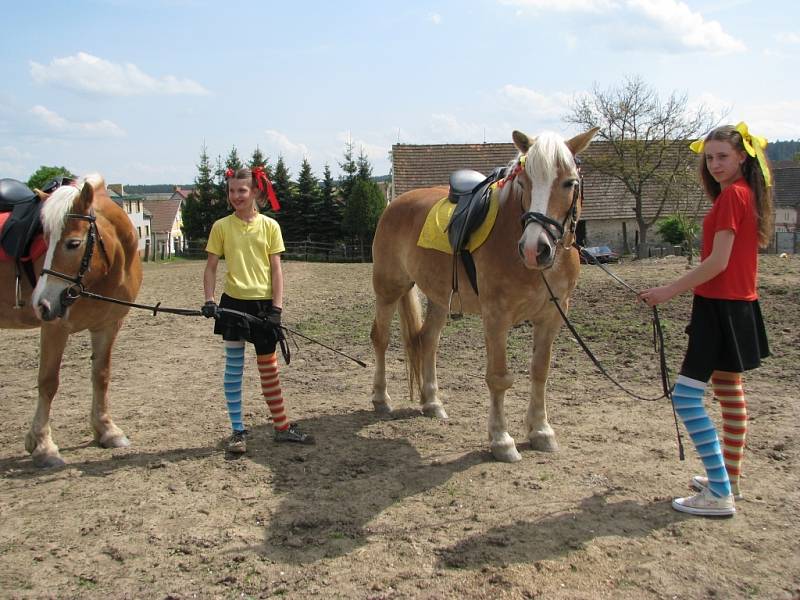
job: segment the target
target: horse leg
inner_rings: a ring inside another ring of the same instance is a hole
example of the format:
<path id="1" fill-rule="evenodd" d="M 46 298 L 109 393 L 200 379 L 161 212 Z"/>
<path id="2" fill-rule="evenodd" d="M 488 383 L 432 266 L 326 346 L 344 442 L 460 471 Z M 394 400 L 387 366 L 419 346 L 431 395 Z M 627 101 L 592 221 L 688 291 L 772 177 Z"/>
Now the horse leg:
<path id="1" fill-rule="evenodd" d="M 40 332 L 40 356 L 38 376 L 38 400 L 34 418 L 25 439 L 25 448 L 31 454 L 34 465 L 40 468 L 51 468 L 63 466 L 65 463 L 60 455 L 58 447 L 52 440 L 49 418 L 52 402 L 59 385 L 59 375 L 63 353 L 66 346 L 69 333 L 65 328 L 54 325 L 42 325 Z"/>
<path id="2" fill-rule="evenodd" d="M 110 415 L 108 392 L 111 370 L 111 350 L 122 323 L 121 319 L 102 329 L 91 331 L 92 351 L 92 379 L 93 395 L 91 421 L 95 440 L 102 448 L 118 448 L 130 446 L 130 442 L 121 429 L 116 426 Z"/>
<path id="3" fill-rule="evenodd" d="M 546 402 L 546 385 L 551 362 L 552 345 L 561 323 L 557 314 L 555 319 L 534 324 L 534 346 L 530 368 L 530 400 L 525 420 L 526 429 L 531 448 L 535 450 L 553 452 L 558 450 L 558 444 L 555 438 L 555 434 L 547 419 Z"/>
<path id="4" fill-rule="evenodd" d="M 375 369 L 373 379 L 372 402 L 377 413 L 383 415 L 387 415 L 391 413 L 390 397 L 387 391 L 385 364 L 385 358 L 389 342 L 391 321 L 398 301 L 388 302 L 376 297 L 376 313 L 370 335 L 375 355 Z"/>
<path id="5" fill-rule="evenodd" d="M 420 401 L 422 406 L 422 411 L 425 416 L 447 419 L 448 415 L 438 397 L 438 382 L 436 370 L 436 359 L 441 332 L 447 322 L 447 310 L 434 302 L 429 301 L 425 319 L 420 334 L 422 360 L 421 395 Z"/>
<path id="6" fill-rule="evenodd" d="M 513 377 L 507 370 L 506 348 L 508 332 L 508 325 L 489 319 L 484 315 L 484 325 L 487 359 L 486 381 L 490 394 L 490 402 L 488 424 L 488 432 L 491 451 L 496 460 L 503 462 L 516 462 L 522 459 L 516 448 L 514 440 L 508 433 L 504 407 L 505 392 L 513 383 Z"/>

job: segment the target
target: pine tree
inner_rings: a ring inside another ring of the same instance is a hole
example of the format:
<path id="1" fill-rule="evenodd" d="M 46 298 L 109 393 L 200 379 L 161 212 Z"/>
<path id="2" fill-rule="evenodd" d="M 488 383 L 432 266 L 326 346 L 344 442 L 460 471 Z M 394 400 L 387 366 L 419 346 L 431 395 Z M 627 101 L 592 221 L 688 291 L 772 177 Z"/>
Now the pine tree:
<path id="1" fill-rule="evenodd" d="M 238 152 L 235 146 L 233 146 L 225 162 L 226 169 L 232 169 L 234 172 L 240 169 L 244 166 L 241 160 L 238 155 Z"/>
<path id="2" fill-rule="evenodd" d="M 361 180 L 367 181 L 371 181 L 372 177 L 372 167 L 367 156 L 365 155 L 363 147 L 361 147 L 357 161 L 358 172 L 357 173 L 357 178 Z"/>
<path id="3" fill-rule="evenodd" d="M 248 167 L 252 169 L 259 166 L 263 168 L 268 178 L 271 180 L 272 178 L 273 171 L 268 159 L 261 151 L 259 147 L 257 146 L 253 153 L 249 162 L 248 163 Z"/>
<path id="4" fill-rule="evenodd" d="M 273 186 L 278 200 L 281 207 L 280 211 L 274 214 L 267 212 L 280 223 L 284 240 L 297 241 L 297 212 L 293 195 L 292 183 L 290 179 L 290 172 L 286 166 L 282 156 L 279 156 L 275 167 L 274 176 L 272 179 Z"/>
<path id="5" fill-rule="evenodd" d="M 194 188 L 187 198 L 182 209 L 183 233 L 188 240 L 203 240 L 207 239 L 212 225 L 217 217 L 218 194 L 214 180 L 206 146 L 203 145 L 201 153 L 197 176 L 194 181 Z"/>
<path id="6" fill-rule="evenodd" d="M 344 174 L 339 183 L 340 192 L 342 197 L 346 203 L 353 189 L 358 175 L 359 168 L 353 156 L 353 145 L 352 141 L 348 141 L 345 145 L 344 157 L 344 161 L 338 164 Z"/>
<path id="7" fill-rule="evenodd" d="M 345 208 L 343 222 L 344 230 L 358 241 L 361 249 L 362 260 L 366 260 L 365 249 L 371 242 L 380 216 L 386 205 L 384 196 L 377 184 L 371 181 L 359 179 L 355 185 Z"/>
<path id="8" fill-rule="evenodd" d="M 335 183 L 331 174 L 330 166 L 326 163 L 323 173 L 323 179 L 320 185 L 320 194 L 321 198 L 320 207 L 320 216 L 319 220 L 324 224 L 320 231 L 320 239 L 325 243 L 332 244 L 341 239 L 342 219 L 342 214 L 341 205 L 337 200 L 337 192 L 335 188 Z"/>
<path id="9" fill-rule="evenodd" d="M 314 176 L 308 159 L 304 157 L 298 177 L 295 203 L 299 212 L 297 221 L 299 237 L 317 242 L 321 240 L 320 229 L 324 224 L 324 220 L 320 219 L 321 215 L 321 196 L 318 181 Z"/>

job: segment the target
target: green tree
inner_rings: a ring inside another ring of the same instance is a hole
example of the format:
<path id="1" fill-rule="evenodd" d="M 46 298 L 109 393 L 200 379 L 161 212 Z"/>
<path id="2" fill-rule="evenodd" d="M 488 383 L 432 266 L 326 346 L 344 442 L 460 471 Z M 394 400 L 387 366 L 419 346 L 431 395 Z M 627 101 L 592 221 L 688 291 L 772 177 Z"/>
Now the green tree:
<path id="1" fill-rule="evenodd" d="M 711 128 L 715 117 L 703 107 L 692 112 L 688 109 L 686 96 L 673 93 L 665 101 L 639 77 L 627 78 L 621 86 L 602 91 L 596 85 L 591 93 L 578 99 L 565 119 L 585 130 L 595 127 L 601 128 L 594 140 L 605 142 L 608 152 L 583 154 L 584 164 L 593 170 L 621 183 L 633 198 L 635 217 L 639 232 L 638 257 L 643 257 L 646 251 L 648 229 L 660 218 L 665 209 L 670 210 L 685 197 L 687 189 L 696 185 L 696 174 L 692 167 L 696 159 L 687 148 L 687 142 L 696 138 Z"/>
<path id="2" fill-rule="evenodd" d="M 281 208 L 277 214 L 272 215 L 280 223 L 283 235 L 285 240 L 293 241 L 297 241 L 296 235 L 298 228 L 296 224 L 298 219 L 296 208 L 294 204 L 293 186 L 290 177 L 290 173 L 284 161 L 282 156 L 279 156 L 276 163 L 274 174 L 272 179 L 273 187 Z M 264 211 L 271 215 L 271 211 Z"/>
<path id="3" fill-rule="evenodd" d="M 263 168 L 267 176 L 271 181 L 272 177 L 272 168 L 267 157 L 263 154 L 258 146 L 257 146 L 253 153 L 249 162 L 248 163 L 248 167 L 252 169 L 259 166 Z"/>
<path id="4" fill-rule="evenodd" d="M 358 168 L 357 173 L 357 178 L 362 180 L 369 181 L 372 179 L 372 167 L 369 161 L 367 156 L 364 151 L 362 146 L 360 149 L 358 158 L 356 162 Z"/>
<path id="5" fill-rule="evenodd" d="M 219 218 L 220 210 L 220 201 L 206 146 L 203 145 L 199 162 L 197 166 L 198 174 L 194 181 L 194 188 L 187 198 L 182 208 L 183 232 L 186 239 L 194 241 L 206 240 L 214 221 Z"/>
<path id="6" fill-rule="evenodd" d="M 343 229 L 359 243 L 362 260 L 366 260 L 365 247 L 371 243 L 379 217 L 386 206 L 386 202 L 383 194 L 375 182 L 359 179 L 355 184 L 345 207 L 343 218 Z"/>
<path id="7" fill-rule="evenodd" d="M 352 141 L 348 141 L 345 145 L 344 156 L 344 160 L 338 164 L 343 172 L 343 175 L 339 182 L 339 188 L 342 197 L 346 203 L 352 191 L 358 176 L 359 167 L 353 155 L 353 145 Z"/>
<path id="8" fill-rule="evenodd" d="M 332 177 L 330 166 L 326 163 L 323 173 L 323 178 L 320 184 L 320 197 L 321 195 L 319 222 L 323 226 L 319 232 L 320 240 L 326 243 L 333 244 L 341 238 L 342 220 L 341 204 L 337 200 L 335 183 Z"/>
<path id="9" fill-rule="evenodd" d="M 321 214 L 321 195 L 318 181 L 314 176 L 309 161 L 304 157 L 298 177 L 296 191 L 294 199 L 298 213 L 296 222 L 298 239 L 310 239 L 316 242 L 321 241 L 321 231 L 325 224 Z"/>
<path id="10" fill-rule="evenodd" d="M 42 165 L 31 175 L 27 182 L 27 186 L 32 189 L 43 189 L 47 183 L 56 178 L 63 177 L 75 177 L 66 167 L 48 166 Z"/>

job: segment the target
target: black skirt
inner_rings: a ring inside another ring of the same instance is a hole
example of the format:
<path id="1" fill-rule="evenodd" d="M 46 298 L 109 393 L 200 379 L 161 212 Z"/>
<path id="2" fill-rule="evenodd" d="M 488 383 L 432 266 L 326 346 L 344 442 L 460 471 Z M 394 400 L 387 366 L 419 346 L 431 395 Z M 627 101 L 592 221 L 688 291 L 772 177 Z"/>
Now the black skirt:
<path id="1" fill-rule="evenodd" d="M 756 368 L 761 365 L 761 360 L 770 355 L 766 331 L 758 301 L 727 300 L 711 299 L 695 295 L 693 301 L 691 319 L 686 331 L 689 337 L 689 343 L 680 373 L 685 376 L 703 382 L 707 382 L 715 370 L 739 373 Z"/>
<path id="2" fill-rule="evenodd" d="M 229 309 L 248 314 L 261 319 L 263 323 L 255 323 L 239 316 L 222 313 L 215 322 L 214 333 L 222 336 L 223 340 L 230 341 L 246 341 L 254 344 L 257 355 L 270 354 L 275 353 L 278 342 L 278 337 L 274 328 L 264 321 L 272 305 L 272 300 L 243 300 L 234 298 L 223 293 L 220 300 L 219 307 Z"/>

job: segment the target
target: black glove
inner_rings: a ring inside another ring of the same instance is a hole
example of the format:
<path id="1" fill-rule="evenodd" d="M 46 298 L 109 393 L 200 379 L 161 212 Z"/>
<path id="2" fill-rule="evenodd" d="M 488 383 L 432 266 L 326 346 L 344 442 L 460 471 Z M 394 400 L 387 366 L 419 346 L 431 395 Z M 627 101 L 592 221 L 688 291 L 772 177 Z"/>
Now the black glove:
<path id="1" fill-rule="evenodd" d="M 218 306 L 216 302 L 209 300 L 201 307 L 201 312 L 204 317 L 209 318 L 216 318 L 218 315 Z"/>
<path id="2" fill-rule="evenodd" d="M 266 318 L 267 323 L 271 326 L 276 329 L 280 328 L 281 324 L 281 316 L 282 310 L 280 307 L 272 306 L 269 311 Z"/>

